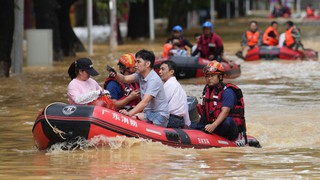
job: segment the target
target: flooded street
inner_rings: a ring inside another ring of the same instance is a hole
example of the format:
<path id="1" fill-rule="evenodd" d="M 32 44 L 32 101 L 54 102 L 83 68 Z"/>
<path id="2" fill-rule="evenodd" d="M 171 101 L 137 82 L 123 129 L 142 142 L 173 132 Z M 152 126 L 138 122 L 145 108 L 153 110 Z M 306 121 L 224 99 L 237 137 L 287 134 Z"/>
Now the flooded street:
<path id="1" fill-rule="evenodd" d="M 260 149 L 252 148 L 234 148 L 206 149 L 202 150 L 173 148 L 157 143 L 144 140 L 119 137 L 112 139 L 99 137 L 87 146 L 68 151 L 62 151 L 58 145 L 47 151 L 39 151 L 35 148 L 31 131 L 35 118 L 41 109 L 52 102 L 67 102 L 66 89 L 70 80 L 67 74 L 67 68 L 74 58 L 70 58 L 62 62 L 55 62 L 52 68 L 25 67 L 23 75 L 0 79 L 2 83 L 0 87 L 0 130 L 1 134 L 0 149 L 0 179 L 164 179 L 218 179 L 242 178 L 255 179 L 259 178 L 278 179 L 312 179 L 320 177 L 320 81 L 320 61 L 291 62 L 279 61 L 244 62 L 227 53 L 230 59 L 234 59 L 241 64 L 242 74 L 240 78 L 230 81 L 242 87 L 246 104 L 246 115 L 248 130 L 248 134 L 255 136 L 264 147 Z M 106 51 L 104 46 L 96 46 L 95 52 L 101 55 L 92 57 L 95 67 L 101 74 L 95 79 L 102 85 L 107 74 L 104 69 L 106 64 L 115 65 L 115 61 L 121 53 L 125 53 L 129 50 L 135 52 L 142 47 L 155 50 L 156 54 L 161 54 L 161 44 L 147 44 L 137 46 L 133 44 L 122 46 L 116 51 Z M 199 102 L 204 84 L 203 79 L 181 80 L 188 95 L 198 96 Z M 101 147 L 94 146 L 94 141 L 102 141 L 106 144 Z M 307 41 L 311 47 L 319 49 L 319 45 L 311 41 Z M 238 47 L 238 44 L 229 43 L 229 49 Z"/>

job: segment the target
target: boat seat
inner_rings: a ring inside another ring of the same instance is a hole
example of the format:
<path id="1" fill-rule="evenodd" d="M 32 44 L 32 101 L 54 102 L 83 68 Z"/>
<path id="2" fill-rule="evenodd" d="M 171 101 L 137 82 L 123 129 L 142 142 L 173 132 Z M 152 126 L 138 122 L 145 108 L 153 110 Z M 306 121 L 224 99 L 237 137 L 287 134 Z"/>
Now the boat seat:
<path id="1" fill-rule="evenodd" d="M 187 78 L 194 78 L 196 74 L 197 69 L 199 68 L 198 57 L 188 56 L 172 56 L 168 59 L 176 63 L 176 69 L 175 76 L 178 78 L 176 79 Z"/>
<path id="2" fill-rule="evenodd" d="M 268 60 L 272 60 L 278 58 L 279 58 L 280 51 L 280 47 L 274 46 L 261 46 L 259 50 L 260 56 L 260 58 Z"/>

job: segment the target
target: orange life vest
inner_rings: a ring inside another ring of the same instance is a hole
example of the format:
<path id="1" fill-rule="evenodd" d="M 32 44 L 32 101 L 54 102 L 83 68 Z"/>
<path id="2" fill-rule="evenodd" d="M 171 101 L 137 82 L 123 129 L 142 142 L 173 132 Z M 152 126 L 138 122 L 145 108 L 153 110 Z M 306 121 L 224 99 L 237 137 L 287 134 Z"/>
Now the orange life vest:
<path id="1" fill-rule="evenodd" d="M 313 17 L 314 15 L 314 11 L 310 8 L 312 7 L 307 6 L 306 8 L 306 12 L 308 17 Z"/>
<path id="2" fill-rule="evenodd" d="M 292 31 L 297 28 L 294 26 L 292 27 L 288 30 L 285 32 L 285 42 L 287 47 L 291 47 L 295 42 L 295 40 L 293 36 L 292 35 Z"/>
<path id="3" fill-rule="evenodd" d="M 254 32 L 253 32 L 249 30 L 246 31 L 246 35 L 247 41 L 249 46 L 254 46 L 258 44 L 259 40 L 260 32 L 258 30 Z"/>
<path id="4" fill-rule="evenodd" d="M 168 57 L 169 52 L 172 48 L 174 46 L 170 43 L 166 43 L 163 47 L 163 52 L 162 57 L 165 57 L 163 58 Z"/>
<path id="5" fill-rule="evenodd" d="M 203 93 L 203 105 L 202 103 L 203 109 L 202 113 L 206 113 L 206 123 L 210 123 L 214 122 L 221 112 L 222 104 L 222 95 L 225 89 L 230 88 L 235 92 L 236 96 L 236 103 L 233 109 L 231 109 L 228 116 L 233 118 L 233 119 L 236 123 L 241 131 L 245 131 L 246 129 L 244 113 L 244 104 L 243 95 L 241 89 L 235 85 L 230 83 L 225 84 L 221 83 L 221 85 L 220 83 L 216 89 L 214 89 L 210 94 L 209 87 L 207 86 L 205 87 Z"/>
<path id="6" fill-rule="evenodd" d="M 266 45 L 270 46 L 274 46 L 278 45 L 278 39 L 279 35 L 277 31 L 277 30 L 270 26 L 266 29 L 266 30 L 263 36 L 263 43 Z M 270 32 L 274 32 L 274 33 L 276 36 L 276 38 L 268 36 L 268 35 Z"/>
<path id="7" fill-rule="evenodd" d="M 124 83 L 120 83 L 119 82 L 114 79 L 116 78 L 110 78 L 110 77 L 106 79 L 104 85 L 104 89 L 106 89 L 108 83 L 112 81 L 115 81 L 119 83 L 121 87 L 123 92 L 123 95 L 119 100 L 126 98 L 131 92 L 137 89 L 139 89 L 139 84 L 137 83 L 129 83 L 131 84 Z M 134 106 L 138 104 L 141 100 L 140 96 L 139 98 L 135 99 L 128 103 L 128 106 Z"/>

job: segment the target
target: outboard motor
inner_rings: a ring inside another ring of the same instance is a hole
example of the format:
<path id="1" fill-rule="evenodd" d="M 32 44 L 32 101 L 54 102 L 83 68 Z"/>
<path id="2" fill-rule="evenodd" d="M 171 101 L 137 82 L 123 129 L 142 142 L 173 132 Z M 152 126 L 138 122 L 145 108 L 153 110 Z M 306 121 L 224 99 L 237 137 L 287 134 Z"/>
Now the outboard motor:
<path id="1" fill-rule="evenodd" d="M 197 98 L 194 96 L 189 96 L 187 97 L 188 107 L 189 115 L 191 122 L 198 122 L 199 120 L 199 114 L 197 110 L 197 106 L 198 102 Z"/>

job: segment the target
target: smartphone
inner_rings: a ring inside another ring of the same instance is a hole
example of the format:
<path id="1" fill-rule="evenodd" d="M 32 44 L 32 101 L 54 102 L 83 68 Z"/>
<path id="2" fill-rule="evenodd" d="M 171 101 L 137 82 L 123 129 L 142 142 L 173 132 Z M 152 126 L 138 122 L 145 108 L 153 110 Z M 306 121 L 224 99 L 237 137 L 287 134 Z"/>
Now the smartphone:
<path id="1" fill-rule="evenodd" d="M 108 65 L 107 65 L 106 69 L 107 71 L 116 73 L 116 72 L 113 68 Z"/>

